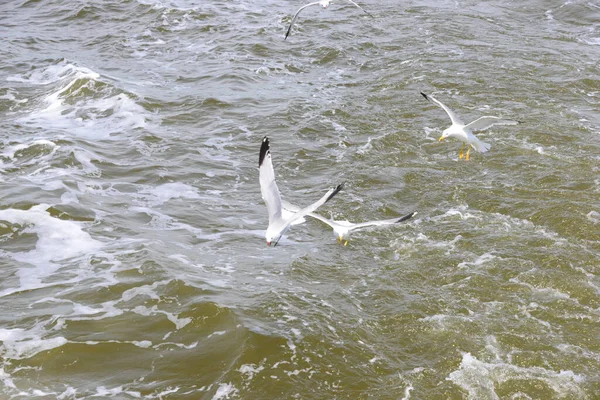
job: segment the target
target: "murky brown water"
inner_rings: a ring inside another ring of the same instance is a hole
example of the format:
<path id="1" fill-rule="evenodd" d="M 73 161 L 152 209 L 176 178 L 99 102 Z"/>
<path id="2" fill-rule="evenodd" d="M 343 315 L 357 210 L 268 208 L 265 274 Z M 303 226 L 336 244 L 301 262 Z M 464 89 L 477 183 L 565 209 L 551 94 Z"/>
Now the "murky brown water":
<path id="1" fill-rule="evenodd" d="M 360 2 L 375 18 L 344 2 L 304 10 L 287 41 L 282 40 L 292 15 L 303 2 L 247 1 L 214 2 L 157 0 L 86 2 L 50 1 L 13 1 L 0 5 L 0 24 L 4 39 L 0 68 L 0 397 L 10 399 L 162 398 L 171 399 L 595 399 L 600 391 L 600 178 L 600 6 L 589 1 L 456 1 Z M 338 245 L 330 229 L 314 220 L 292 228 L 275 249 L 264 244 L 267 215 L 258 184 L 257 153 L 263 136 L 269 135 L 279 187 L 284 198 L 298 204 L 310 204 L 336 183 L 346 181 L 346 189 L 319 211 L 356 222 L 392 218 L 417 209 L 418 214 L 409 224 L 355 233 L 346 247 Z M 458 141 L 436 141 L 450 121 L 441 109 L 423 99 L 419 92 L 433 94 L 469 122 L 486 113 L 522 121 L 518 126 L 495 127 L 477 136 L 493 145 L 487 154 L 473 154 L 469 163 L 458 159 Z"/>

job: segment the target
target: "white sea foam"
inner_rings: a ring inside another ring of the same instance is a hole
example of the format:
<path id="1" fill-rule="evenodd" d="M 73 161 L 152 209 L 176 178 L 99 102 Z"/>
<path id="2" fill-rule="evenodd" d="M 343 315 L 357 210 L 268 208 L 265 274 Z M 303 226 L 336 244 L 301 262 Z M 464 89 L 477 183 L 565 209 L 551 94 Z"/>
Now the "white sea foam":
<path id="1" fill-rule="evenodd" d="M 67 343 L 67 339 L 59 336 L 47 339 L 43 339 L 44 330 L 40 322 L 28 330 L 18 328 L 12 329 L 0 329 L 0 340 L 2 344 L 0 348 L 5 359 L 22 359 L 29 358 L 40 352 L 49 350 L 63 345 Z"/>
<path id="2" fill-rule="evenodd" d="M 600 45 L 600 37 L 582 37 L 581 39 L 585 44 L 592 45 Z"/>
<path id="3" fill-rule="evenodd" d="M 471 262 L 467 262 L 467 261 L 459 263 L 456 268 L 464 268 L 468 269 L 474 267 L 480 267 L 480 266 L 488 264 L 489 261 L 493 260 L 497 257 L 489 253 L 484 253 L 484 254 L 480 256 L 475 260 Z"/>
<path id="4" fill-rule="evenodd" d="M 123 390 L 122 386 L 120 386 L 110 389 L 108 389 L 104 386 L 100 386 L 96 388 L 96 391 L 95 396 L 107 398 L 105 397 L 113 397 L 123 392 Z"/>
<path id="5" fill-rule="evenodd" d="M 212 399 L 213 400 L 227 399 L 231 397 L 229 396 L 235 395 L 238 393 L 238 389 L 237 389 L 230 383 L 221 383 L 215 394 Z"/>
<path id="6" fill-rule="evenodd" d="M 71 399 L 75 399 L 76 397 L 77 390 L 74 388 L 70 386 L 68 386 L 65 390 L 65 391 L 60 394 L 58 394 L 57 399 L 57 400 L 61 400 L 69 398 Z"/>
<path id="7" fill-rule="evenodd" d="M 137 128 L 145 127 L 148 114 L 141 106 L 137 105 L 133 99 L 122 93 L 108 98 L 83 100 L 75 106 L 65 105 L 61 94 L 82 77 L 77 77 L 65 88 L 47 97 L 46 101 L 49 105 L 45 109 L 36 110 L 27 116 L 18 119 L 17 122 L 27 125 L 41 128 L 59 130 L 82 137 L 101 139 L 108 139 L 114 134 L 130 131 Z"/>
<path id="8" fill-rule="evenodd" d="M 450 373 L 448 379 L 466 391 L 469 399 L 501 399 L 496 392 L 496 386 L 512 380 L 520 380 L 525 379 L 538 381 L 538 384 L 546 387 L 562 398 L 581 398 L 585 395 L 579 384 L 584 380 L 581 376 L 575 374 L 571 371 L 562 371 L 557 372 L 540 367 L 521 367 L 501 361 L 487 362 L 480 361 L 469 353 L 464 353 L 459 369 Z"/>
<path id="9" fill-rule="evenodd" d="M 536 302 L 532 302 L 527 305 L 519 305 L 518 308 L 521 313 L 527 318 L 532 321 L 538 322 L 540 324 L 550 331 L 552 328 L 552 324 L 548 322 L 536 317 L 531 314 L 530 310 L 544 309 L 544 307 L 540 307 Z"/>
<path id="10" fill-rule="evenodd" d="M 600 223 L 600 213 L 596 211 L 590 211 L 586 216 L 588 220 L 594 223 L 595 224 Z"/>
<path id="11" fill-rule="evenodd" d="M 0 367 L 0 379 L 4 385 L 5 387 L 9 388 L 16 389 L 16 387 L 10 375 L 11 374 L 6 373 L 4 369 Z"/>
<path id="12" fill-rule="evenodd" d="M 579 37 L 578 36 L 578 41 L 579 41 L 585 44 L 590 45 L 596 46 L 600 45 L 600 36 L 598 33 L 598 25 L 596 24 L 597 25 L 592 25 L 587 28 L 587 32 Z M 600 7 L 596 6 L 596 8 L 600 8 Z"/>
<path id="13" fill-rule="evenodd" d="M 163 204 L 172 199 L 181 199 L 179 198 L 195 200 L 202 198 L 198 193 L 197 189 L 189 185 L 179 182 L 173 182 L 164 184 L 154 187 L 144 189 L 139 192 L 141 198 L 144 203 L 150 206 L 154 206 Z"/>
<path id="14" fill-rule="evenodd" d="M 145 395 L 144 399 L 145 398 L 150 399 L 161 399 L 161 400 L 165 398 L 165 396 L 175 393 L 176 393 L 181 389 L 177 386 L 173 387 L 168 387 L 164 390 L 158 391 L 156 393 L 149 395 Z"/>
<path id="15" fill-rule="evenodd" d="M 405 388 L 404 395 L 401 400 L 409 400 L 410 398 L 410 392 L 415 389 L 410 385 Z"/>
<path id="16" fill-rule="evenodd" d="M 201 5 L 194 6 L 194 1 L 168 0 L 137 0 L 138 3 L 145 5 L 149 5 L 156 9 L 164 9 L 166 8 L 170 10 L 189 11 L 194 10 Z"/>
<path id="17" fill-rule="evenodd" d="M 130 210 L 133 211 L 147 214 L 151 219 L 149 225 L 156 229 L 165 230 L 184 230 L 194 234 L 198 237 L 210 239 L 212 235 L 204 235 L 202 229 L 183 223 L 177 221 L 176 219 L 147 207 L 131 207 Z M 218 233 L 215 239 L 221 237 Z"/>
<path id="18" fill-rule="evenodd" d="M 243 364 L 245 365 L 241 365 L 238 371 L 242 374 L 246 375 L 247 379 L 250 380 L 255 376 L 253 375 L 260 373 L 265 368 L 262 365 L 256 366 L 256 364 Z"/>
<path id="19" fill-rule="evenodd" d="M 6 94 L 0 96 L 0 100 L 7 100 L 12 103 L 9 107 L 9 110 L 12 111 L 16 108 L 16 106 L 20 104 L 27 103 L 29 99 L 25 98 L 19 99 L 16 95 L 18 92 L 11 88 L 7 88 L 7 90 Z"/>
<path id="20" fill-rule="evenodd" d="M 36 301 L 32 304 L 40 304 L 52 302 L 57 303 L 64 303 L 72 305 L 72 311 L 74 315 L 90 315 L 98 313 L 102 309 L 97 309 L 77 303 L 71 300 L 65 299 L 60 299 L 52 297 L 48 297 Z"/>
<path id="21" fill-rule="evenodd" d="M 430 141 L 435 143 L 438 141 L 437 136 L 439 136 L 439 128 L 434 128 L 424 127 L 425 134 L 425 138 Z"/>
<path id="22" fill-rule="evenodd" d="M 132 341 L 131 343 L 138 347 L 143 348 L 148 348 L 152 346 L 152 342 L 148 340 L 143 340 L 141 341 Z"/>
<path id="23" fill-rule="evenodd" d="M 163 347 L 167 347 L 168 348 L 172 346 L 185 349 L 190 350 L 198 346 L 199 341 L 197 341 L 188 345 L 181 343 L 169 342 L 165 342 L 154 345 L 153 348 L 158 349 Z M 162 338 L 164 340 L 170 336 L 172 332 L 170 332 Z"/>
<path id="24" fill-rule="evenodd" d="M 47 211 L 49 205 L 41 204 L 26 210 L 10 209 L 0 210 L 0 219 L 10 223 L 23 226 L 23 233 L 35 233 L 38 237 L 35 249 L 25 252 L 7 253 L 16 261 L 24 263 L 34 267 L 23 266 L 18 272 L 20 283 L 20 288 L 3 291 L 0 296 L 19 290 L 33 289 L 41 286 L 43 279 L 55 272 L 64 261 L 74 259 L 93 253 L 102 247 L 102 243 L 92 238 L 87 232 L 83 231 L 81 224 L 76 222 L 54 218 Z"/>
<path id="25" fill-rule="evenodd" d="M 204 278 L 205 283 L 214 287 L 219 288 L 230 288 L 232 287 L 231 283 L 231 279 L 214 279 L 208 278 Z"/>
<path id="26" fill-rule="evenodd" d="M 517 284 L 522 285 L 530 289 L 536 300 L 547 302 L 545 301 L 564 300 L 572 300 L 576 302 L 576 299 L 571 299 L 570 295 L 552 287 L 539 287 L 535 285 L 529 283 L 522 280 L 518 277 L 509 278 L 509 282 Z M 537 273 L 537 269 L 535 268 L 526 273 Z"/>
<path id="27" fill-rule="evenodd" d="M 78 195 L 70 191 L 67 191 L 62 194 L 60 198 L 62 204 L 69 204 L 73 203 L 75 204 L 79 203 Z M 68 187 L 67 190 L 69 190 Z"/>
<path id="28" fill-rule="evenodd" d="M 156 289 L 160 286 L 164 286 L 170 282 L 170 280 L 165 281 L 154 282 L 150 285 L 145 285 L 129 289 L 123 292 L 121 296 L 123 301 L 127 302 L 134 298 L 138 296 L 146 296 L 151 299 L 160 300 L 160 296 L 156 293 Z"/>
<path id="29" fill-rule="evenodd" d="M 100 176 L 101 173 L 99 168 L 95 166 L 92 162 L 92 160 L 100 160 L 100 157 L 97 156 L 86 150 L 81 149 L 77 149 L 73 151 L 73 155 L 77 161 L 81 163 L 83 170 L 86 174 L 96 176 Z"/>
<path id="30" fill-rule="evenodd" d="M 37 69 L 27 74 L 10 76 L 6 78 L 7 81 L 24 83 L 36 85 L 45 85 L 56 82 L 66 77 L 71 74 L 78 72 L 95 79 L 100 75 L 87 68 L 76 66 L 64 60 L 59 63 L 54 65 L 50 65 L 45 68 Z"/>
<path id="31" fill-rule="evenodd" d="M 168 320 L 172 322 L 178 330 L 184 327 L 190 323 L 192 319 L 188 317 L 182 318 L 177 317 L 175 314 L 162 310 L 158 309 L 159 308 L 155 305 L 149 308 L 145 306 L 137 306 L 130 311 L 143 316 L 151 316 L 159 314 L 162 314 L 166 316 Z"/>

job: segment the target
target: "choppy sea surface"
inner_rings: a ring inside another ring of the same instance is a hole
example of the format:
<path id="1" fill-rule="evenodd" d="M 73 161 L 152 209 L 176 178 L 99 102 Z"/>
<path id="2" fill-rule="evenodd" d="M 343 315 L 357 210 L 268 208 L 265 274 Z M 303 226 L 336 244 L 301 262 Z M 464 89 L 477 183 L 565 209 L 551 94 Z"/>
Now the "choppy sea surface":
<path id="1" fill-rule="evenodd" d="M 87 0 L 17 0 L 0 3 L 0 213 L 0 398 L 5 399 L 505 399 L 599 399 L 600 391 L 600 8 L 596 1 L 500 1 L 366 0 L 359 3 L 375 17 L 371 18 L 344 0 L 303 10 L 287 41 L 282 38 L 301 1 Z M 263 136 L 269 136 L 278 183 L 284 199 L 301 205 L 313 203 L 331 186 L 346 181 L 345 189 L 320 210 L 324 215 L 356 222 L 392 218 L 416 210 L 419 214 L 406 224 L 354 233 L 347 247 L 337 244 L 331 230 L 316 220 L 291 228 L 276 248 L 265 246 L 267 215 L 258 184 L 258 152 Z M 420 96 L 420 91 L 434 95 L 469 122 L 484 114 L 519 120 L 518 126 L 498 126 L 477 135 L 493 146 L 487 154 L 472 153 L 470 162 L 458 159 L 459 141 L 437 139 L 450 122 L 445 112 Z"/>

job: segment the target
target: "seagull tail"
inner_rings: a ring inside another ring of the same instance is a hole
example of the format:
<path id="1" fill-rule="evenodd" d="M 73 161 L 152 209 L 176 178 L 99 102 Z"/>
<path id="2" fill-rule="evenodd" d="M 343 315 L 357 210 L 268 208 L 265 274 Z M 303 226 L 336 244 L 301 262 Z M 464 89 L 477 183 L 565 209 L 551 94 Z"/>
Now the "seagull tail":
<path id="1" fill-rule="evenodd" d="M 479 140 L 474 143 L 473 142 L 473 147 L 478 151 L 482 153 L 484 153 L 488 151 L 491 147 L 491 144 Z"/>

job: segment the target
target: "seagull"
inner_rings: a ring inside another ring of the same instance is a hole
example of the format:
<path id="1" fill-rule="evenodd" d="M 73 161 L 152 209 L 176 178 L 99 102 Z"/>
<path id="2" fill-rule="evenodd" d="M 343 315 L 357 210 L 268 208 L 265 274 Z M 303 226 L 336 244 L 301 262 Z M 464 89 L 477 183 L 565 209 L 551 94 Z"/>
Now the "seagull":
<path id="1" fill-rule="evenodd" d="M 384 226 L 391 225 L 403 222 L 413 217 L 417 212 L 415 211 L 401 217 L 387 220 L 370 221 L 361 223 L 354 223 L 344 220 L 340 220 L 336 221 L 332 219 L 328 219 L 318 214 L 310 212 L 307 216 L 317 219 L 333 228 L 334 233 L 337 238 L 337 243 L 343 243 L 346 247 L 349 241 L 350 240 L 344 238 L 349 236 L 350 232 L 354 230 L 357 230 L 373 226 Z M 283 209 L 288 212 L 297 212 L 300 208 L 287 202 L 283 201 Z"/>
<path id="2" fill-rule="evenodd" d="M 297 210 L 292 214 L 286 213 L 285 217 L 282 208 L 282 202 L 280 193 L 276 183 L 270 150 L 269 139 L 265 136 L 263 139 L 259 155 L 259 178 L 262 196 L 267 208 L 269 216 L 269 223 L 265 235 L 267 246 L 272 243 L 276 246 L 283 234 L 289 229 L 292 224 L 300 223 L 303 217 L 312 212 L 335 196 L 343 187 L 343 183 L 331 189 L 320 199 L 306 208 Z"/>
<path id="3" fill-rule="evenodd" d="M 439 139 L 440 142 L 448 137 L 454 137 L 463 142 L 460 149 L 459 158 L 469 160 L 471 148 L 482 153 L 488 151 L 491 145 L 478 139 L 472 132 L 477 131 L 485 130 L 494 125 L 517 125 L 520 121 L 502 119 L 498 117 L 490 116 L 484 116 L 470 123 L 465 125 L 462 121 L 452 110 L 432 96 L 421 92 L 422 96 L 436 104 L 444 110 L 451 119 L 452 125 L 443 131 L 442 135 Z M 463 154 L 463 150 L 466 144 L 468 148 L 466 155 Z"/>
<path id="4" fill-rule="evenodd" d="M 299 13 L 304 9 L 310 6 L 315 5 L 319 5 L 323 7 L 323 9 L 326 9 L 329 5 L 331 0 L 322 0 L 314 2 L 305 5 L 298 9 L 298 10 L 293 17 L 289 27 L 285 35 L 284 41 L 285 40 L 286 40 L 290 33 L 293 25 L 296 20 Z M 363 11 L 368 15 L 373 18 L 373 15 L 368 12 L 352 0 L 346 0 L 350 3 L 357 7 Z"/>

